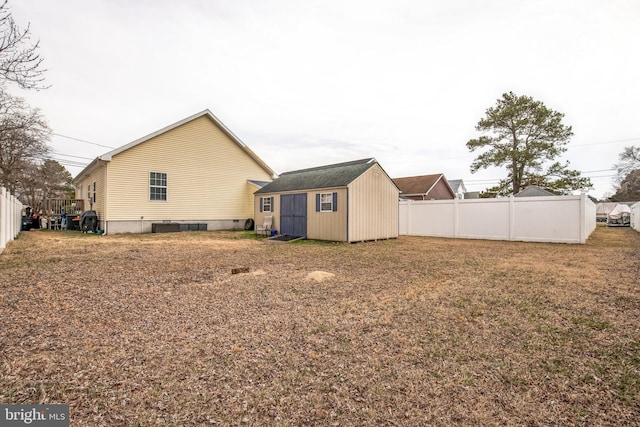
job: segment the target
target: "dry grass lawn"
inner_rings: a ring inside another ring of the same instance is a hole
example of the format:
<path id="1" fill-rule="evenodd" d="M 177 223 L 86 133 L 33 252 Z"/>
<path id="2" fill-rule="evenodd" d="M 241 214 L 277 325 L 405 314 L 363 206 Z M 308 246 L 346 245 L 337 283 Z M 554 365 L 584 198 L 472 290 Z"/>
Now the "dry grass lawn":
<path id="1" fill-rule="evenodd" d="M 35 231 L 23 233 L 0 254 L 0 403 L 69 403 L 73 426 L 162 425 L 332 426 L 557 425 L 640 425 L 640 234 L 629 229 L 598 228 L 586 245 L 545 244 L 404 237 L 394 240 L 351 245 L 313 242 L 277 244 L 250 239 L 244 232 L 212 232 L 103 236 L 64 232 Z M 231 274 L 232 269 L 248 267 L 249 273 Z"/>

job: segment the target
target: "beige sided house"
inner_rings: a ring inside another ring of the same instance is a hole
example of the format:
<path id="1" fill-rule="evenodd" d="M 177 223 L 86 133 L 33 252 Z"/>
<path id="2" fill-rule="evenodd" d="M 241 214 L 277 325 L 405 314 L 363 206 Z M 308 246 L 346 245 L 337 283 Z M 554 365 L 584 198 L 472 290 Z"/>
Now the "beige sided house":
<path id="1" fill-rule="evenodd" d="M 99 227 L 107 233 L 129 233 L 151 232 L 158 224 L 179 223 L 183 229 L 226 229 L 242 228 L 246 220 L 253 217 L 253 193 L 262 185 L 272 180 L 274 172 L 217 118 L 208 110 L 203 111 L 96 158 L 72 180 L 76 186 L 76 198 L 88 200 L 84 208 L 88 210 L 91 205 L 98 215 Z"/>
<path id="2" fill-rule="evenodd" d="M 399 190 L 375 159 L 371 158 L 361 160 L 283 173 L 276 179 L 255 192 L 255 224 L 260 226 L 266 216 L 271 216 L 273 223 L 272 228 L 283 234 L 291 236 L 303 236 L 309 239 L 351 242 L 394 238 L 398 237 Z"/>

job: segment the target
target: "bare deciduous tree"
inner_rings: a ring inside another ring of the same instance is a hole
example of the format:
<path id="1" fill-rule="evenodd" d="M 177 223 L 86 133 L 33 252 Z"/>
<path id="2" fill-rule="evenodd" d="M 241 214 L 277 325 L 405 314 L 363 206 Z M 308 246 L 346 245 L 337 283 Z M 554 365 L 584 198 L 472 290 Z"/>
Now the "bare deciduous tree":
<path id="1" fill-rule="evenodd" d="M 616 180 L 618 184 L 629 174 L 635 170 L 640 169 L 640 146 L 626 146 L 623 150 L 619 155 L 620 162 L 615 165 L 617 172 Z"/>
<path id="2" fill-rule="evenodd" d="M 72 182 L 72 176 L 61 164 L 56 161 L 51 159 L 47 159 L 41 164 L 32 163 L 22 170 L 22 176 L 18 183 L 17 193 L 20 194 L 20 199 L 25 203 L 33 208 L 35 212 L 39 212 L 45 208 L 47 199 L 57 199 L 66 198 L 75 191 Z"/>
<path id="3" fill-rule="evenodd" d="M 47 144 L 51 132 L 45 120 L 41 115 L 38 109 L 32 109 L 20 98 L 11 96 L 0 89 L 0 185 L 5 187 L 14 193 L 20 188 L 19 181 L 23 176 L 23 171 L 28 170 L 31 163 L 38 163 L 47 155 L 49 150 Z"/>
<path id="4" fill-rule="evenodd" d="M 44 79 L 43 57 L 38 53 L 39 41 L 32 43 L 29 24 L 23 31 L 18 27 L 11 14 L 6 0 L 0 6 L 0 85 L 10 81 L 25 89 L 42 89 L 47 87 L 43 85 Z"/>

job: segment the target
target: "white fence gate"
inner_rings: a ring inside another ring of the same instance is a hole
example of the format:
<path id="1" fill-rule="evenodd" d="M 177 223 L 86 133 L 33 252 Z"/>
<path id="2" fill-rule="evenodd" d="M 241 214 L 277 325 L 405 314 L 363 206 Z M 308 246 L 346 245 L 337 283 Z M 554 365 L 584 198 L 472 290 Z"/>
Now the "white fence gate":
<path id="1" fill-rule="evenodd" d="M 399 235 L 409 235 L 457 238 L 542 242 L 575 243 L 584 244 L 596 226 L 596 205 L 584 194 L 577 196 L 517 197 L 486 199 L 463 199 L 428 201 L 405 200 L 400 202 L 399 225 Z"/>
<path id="2" fill-rule="evenodd" d="M 17 236 L 21 229 L 21 214 L 23 205 L 3 187 L 0 187 L 0 252 L 1 254 L 8 242 L 13 240 Z"/>

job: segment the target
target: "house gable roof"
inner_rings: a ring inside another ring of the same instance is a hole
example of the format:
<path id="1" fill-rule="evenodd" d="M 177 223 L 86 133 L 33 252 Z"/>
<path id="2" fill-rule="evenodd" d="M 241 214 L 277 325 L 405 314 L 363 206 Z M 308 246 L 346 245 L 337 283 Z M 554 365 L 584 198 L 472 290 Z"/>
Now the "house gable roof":
<path id="1" fill-rule="evenodd" d="M 527 187 L 523 190 L 515 195 L 514 197 L 531 197 L 552 196 L 556 196 L 556 194 L 548 191 L 536 185 L 532 185 Z"/>
<path id="2" fill-rule="evenodd" d="M 127 150 L 183 125 L 204 116 L 206 116 L 252 159 L 270 175 L 272 176 L 276 173 L 251 150 L 208 109 L 202 111 L 177 122 L 113 150 L 103 155 L 99 156 L 94 160 L 78 174 L 76 178 L 83 175 L 101 161 L 111 161 L 113 157 Z"/>
<path id="3" fill-rule="evenodd" d="M 466 192 L 466 188 L 464 184 L 462 179 L 457 179 L 455 180 L 448 180 L 448 182 L 450 186 L 454 192 L 458 192 L 459 189 L 462 189 L 462 192 Z"/>
<path id="4" fill-rule="evenodd" d="M 398 178 L 394 178 L 393 181 L 400 190 L 402 195 L 427 195 L 435 186 L 440 180 L 443 180 L 453 196 L 455 194 L 441 172 L 440 174 L 436 174 Z"/>
<path id="5" fill-rule="evenodd" d="M 339 187 L 345 187 L 378 162 L 373 158 L 368 158 L 354 161 L 317 167 L 283 173 L 276 179 L 255 192 L 254 194 L 273 193 L 278 192 L 326 188 Z"/>

